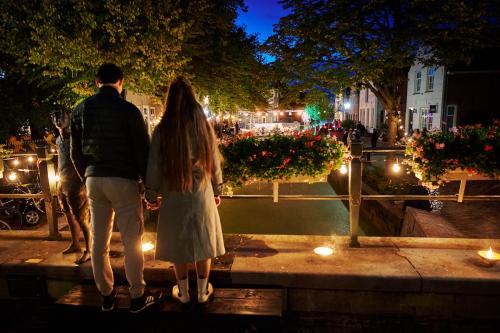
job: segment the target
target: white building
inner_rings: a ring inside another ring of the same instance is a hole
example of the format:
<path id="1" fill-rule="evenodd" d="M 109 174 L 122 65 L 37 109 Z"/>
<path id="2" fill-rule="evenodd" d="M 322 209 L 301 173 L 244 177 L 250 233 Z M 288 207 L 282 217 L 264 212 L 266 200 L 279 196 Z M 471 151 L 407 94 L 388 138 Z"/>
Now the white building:
<path id="1" fill-rule="evenodd" d="M 374 128 L 378 128 L 380 125 L 380 120 L 378 116 L 379 103 L 375 95 L 370 89 L 365 87 L 360 90 L 359 99 L 359 120 L 366 128 L 368 132 L 372 132 Z"/>
<path id="2" fill-rule="evenodd" d="M 445 67 L 426 67 L 419 63 L 412 66 L 408 74 L 408 79 L 406 109 L 407 110 L 405 127 L 407 131 L 418 129 L 422 130 L 426 128 L 429 130 L 441 128 L 441 115 L 443 111 L 443 99 Z"/>

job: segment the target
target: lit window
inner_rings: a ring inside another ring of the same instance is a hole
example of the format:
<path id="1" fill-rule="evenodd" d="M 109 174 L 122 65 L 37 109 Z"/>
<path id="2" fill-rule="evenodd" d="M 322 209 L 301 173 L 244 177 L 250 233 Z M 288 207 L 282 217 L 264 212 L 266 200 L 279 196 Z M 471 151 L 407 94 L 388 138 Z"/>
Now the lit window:
<path id="1" fill-rule="evenodd" d="M 414 89 L 414 93 L 419 93 L 421 88 L 421 72 L 419 71 L 417 71 L 415 75 Z"/>

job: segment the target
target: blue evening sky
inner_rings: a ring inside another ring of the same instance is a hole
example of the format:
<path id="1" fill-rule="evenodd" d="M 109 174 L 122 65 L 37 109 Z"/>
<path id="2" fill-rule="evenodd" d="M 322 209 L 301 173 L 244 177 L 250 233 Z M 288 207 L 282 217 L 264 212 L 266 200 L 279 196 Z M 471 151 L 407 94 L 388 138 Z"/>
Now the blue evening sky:
<path id="1" fill-rule="evenodd" d="M 247 13 L 240 12 L 236 22 L 239 26 L 246 26 L 247 33 L 252 34 L 258 34 L 260 43 L 263 43 L 269 36 L 273 34 L 273 24 L 278 23 L 280 17 L 281 17 L 287 14 L 280 4 L 278 4 L 278 0 L 245 0 L 245 3 L 248 8 Z M 270 56 L 265 56 L 266 61 L 271 61 L 273 60 Z"/>

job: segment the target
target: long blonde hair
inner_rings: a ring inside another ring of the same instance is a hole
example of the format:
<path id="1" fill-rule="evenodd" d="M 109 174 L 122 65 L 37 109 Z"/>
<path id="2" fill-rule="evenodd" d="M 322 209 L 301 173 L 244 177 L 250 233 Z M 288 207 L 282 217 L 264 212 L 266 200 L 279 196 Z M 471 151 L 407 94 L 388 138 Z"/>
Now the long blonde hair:
<path id="1" fill-rule="evenodd" d="M 193 190 L 193 177 L 192 170 L 195 163 L 206 175 L 210 175 L 213 169 L 213 155 L 216 148 L 214 132 L 203 111 L 202 107 L 197 101 L 192 87 L 188 80 L 178 76 L 171 84 L 169 88 L 165 111 L 158 126 L 160 131 L 162 169 L 170 191 L 187 192 Z"/>

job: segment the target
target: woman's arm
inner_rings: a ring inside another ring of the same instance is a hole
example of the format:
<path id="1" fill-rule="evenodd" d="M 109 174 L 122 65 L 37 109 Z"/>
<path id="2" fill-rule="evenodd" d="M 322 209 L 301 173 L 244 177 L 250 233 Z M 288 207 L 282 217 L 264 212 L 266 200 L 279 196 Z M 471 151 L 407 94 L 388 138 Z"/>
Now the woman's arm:
<path id="1" fill-rule="evenodd" d="M 146 199 L 149 203 L 153 203 L 157 202 L 160 191 L 162 184 L 161 156 L 160 131 L 158 127 L 154 130 L 153 134 L 148 157 L 148 161 L 147 168 L 145 185 L 146 189 Z"/>
<path id="2" fill-rule="evenodd" d="M 216 139 L 214 138 L 213 161 L 213 166 L 212 170 L 211 179 L 214 195 L 216 197 L 221 195 L 222 193 L 223 178 L 222 177 L 221 162 L 220 153 L 218 148 Z"/>

